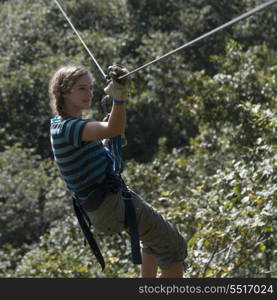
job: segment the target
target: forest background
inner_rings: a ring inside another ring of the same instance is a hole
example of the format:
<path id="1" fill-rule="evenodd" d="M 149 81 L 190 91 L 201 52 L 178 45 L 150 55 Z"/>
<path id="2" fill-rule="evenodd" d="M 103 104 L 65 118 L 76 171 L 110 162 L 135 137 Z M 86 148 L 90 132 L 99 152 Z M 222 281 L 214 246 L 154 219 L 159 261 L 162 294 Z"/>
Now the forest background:
<path id="1" fill-rule="evenodd" d="M 188 263 L 190 268 L 185 277 L 277 277 L 277 216 L 276 212 L 277 176 L 276 172 L 277 78 L 277 4 L 263 11 L 133 75 L 131 81 L 126 135 L 128 144 L 123 153 L 126 165 L 123 175 L 130 187 L 140 194 L 178 228 L 188 240 Z M 107 263 L 105 271 L 101 271 L 88 246 L 83 247 L 83 237 L 76 221 L 69 198 L 52 157 L 49 136 L 49 120 L 51 116 L 47 89 L 49 80 L 54 71 L 62 65 L 81 64 L 89 68 L 96 78 L 93 109 L 86 114 L 99 120 L 103 118 L 99 105 L 105 82 L 53 1 L 47 0 L 1 0 L 0 8 L 0 197 L 0 277 L 138 277 L 140 271 L 131 261 L 129 237 L 125 231 L 121 236 L 96 236 Z M 131 70 L 179 46 L 261 4 L 259 0 L 170 0 L 164 1 L 104 0 L 62 0 L 61 4 L 103 68 L 115 63 L 122 64 Z"/>

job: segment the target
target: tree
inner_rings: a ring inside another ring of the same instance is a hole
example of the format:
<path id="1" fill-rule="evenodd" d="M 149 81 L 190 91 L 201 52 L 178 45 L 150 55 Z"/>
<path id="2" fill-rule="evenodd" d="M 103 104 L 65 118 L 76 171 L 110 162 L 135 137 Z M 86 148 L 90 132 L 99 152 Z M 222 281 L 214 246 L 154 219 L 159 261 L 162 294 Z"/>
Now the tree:
<path id="1" fill-rule="evenodd" d="M 275 40 L 276 6 L 272 7 L 200 43 L 133 75 L 130 85 L 131 95 L 128 106 L 127 148 L 124 155 L 127 159 L 124 176 L 129 186 L 140 194 L 178 227 L 188 240 L 189 252 L 190 277 L 276 277 L 276 239 L 274 229 L 276 225 L 276 93 L 276 44 Z M 0 27 L 5 34 L 0 38 L 0 93 L 1 151 L 0 202 L 1 250 L 1 277 L 135 277 L 139 270 L 130 264 L 130 246 L 116 237 L 97 236 L 106 259 L 109 263 L 104 274 L 94 267 L 95 261 L 88 248 L 80 247 L 82 238 L 68 201 L 64 186 L 50 157 L 51 152 L 48 134 L 50 112 L 47 97 L 47 84 L 53 71 L 62 64 L 81 63 L 92 69 L 97 81 L 96 100 L 102 97 L 102 79 L 53 1 L 16 1 L 1 2 Z M 162 5 L 160 1 L 112 1 L 107 2 L 82 0 L 62 2 L 79 31 L 104 67 L 117 60 L 131 69 L 169 51 L 258 5 L 258 1 L 172 1 Z M 100 118 L 95 109 L 94 114 Z"/>
<path id="2" fill-rule="evenodd" d="M 1 153 L 0 160 L 1 173 L 0 180 L 0 209 L 1 213 L 0 220 L 1 231 L 0 242 L 2 245 L 8 243 L 15 247 L 19 247 L 24 243 L 32 243 L 37 240 L 47 229 L 53 220 L 63 217 L 69 210 L 68 206 L 69 196 L 66 194 L 64 185 L 59 177 L 57 169 L 53 162 L 49 160 L 43 160 L 32 150 L 24 150 L 18 145 L 8 148 Z"/>

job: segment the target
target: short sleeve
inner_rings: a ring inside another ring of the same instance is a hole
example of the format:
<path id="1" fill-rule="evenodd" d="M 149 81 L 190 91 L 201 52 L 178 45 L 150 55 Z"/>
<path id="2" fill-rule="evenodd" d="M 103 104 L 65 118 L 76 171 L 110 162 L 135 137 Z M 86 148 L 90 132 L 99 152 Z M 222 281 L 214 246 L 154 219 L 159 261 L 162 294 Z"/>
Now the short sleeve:
<path id="1" fill-rule="evenodd" d="M 75 147 L 80 147 L 82 142 L 81 138 L 82 132 L 83 129 L 87 122 L 87 121 L 79 119 L 71 119 L 66 122 L 65 127 L 64 133 L 64 137 L 67 142 Z"/>

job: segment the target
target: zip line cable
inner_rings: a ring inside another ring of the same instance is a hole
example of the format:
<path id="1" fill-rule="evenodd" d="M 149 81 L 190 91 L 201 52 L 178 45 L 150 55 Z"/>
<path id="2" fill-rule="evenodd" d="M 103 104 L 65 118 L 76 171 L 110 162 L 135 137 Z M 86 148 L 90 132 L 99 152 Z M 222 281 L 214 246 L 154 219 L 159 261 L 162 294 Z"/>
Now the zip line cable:
<path id="1" fill-rule="evenodd" d="M 79 39 L 82 43 L 85 48 L 92 59 L 96 65 L 103 76 L 105 79 L 106 77 L 106 75 L 102 68 L 100 66 L 95 58 L 89 49 L 86 44 L 83 40 L 74 26 L 71 22 L 67 15 L 57 0 L 54 0 L 60 10 L 65 18 L 72 28 L 73 30 L 76 34 Z"/>
<path id="2" fill-rule="evenodd" d="M 197 42 L 221 30 L 238 22 L 249 17 L 254 14 L 276 3 L 277 1 L 277 0 L 271 0 L 241 15 L 222 25 L 216 28 L 185 44 L 161 56 L 137 68 L 124 75 L 119 77 L 118 79 L 123 79 L 123 78 L 132 74 L 149 66 L 173 54 Z"/>
<path id="3" fill-rule="evenodd" d="M 260 5 L 253 9 L 237 17 L 218 27 L 202 35 L 183 45 L 157 58 L 129 72 L 124 75 L 119 77 L 118 79 L 122 79 L 153 64 L 179 51 L 187 47 L 192 45 L 201 40 L 221 30 L 234 24 L 251 16 L 260 11 L 261 11 L 270 6 L 277 3 L 277 0 L 272 0 Z M 105 73 L 98 63 L 94 56 L 90 51 L 85 43 L 74 26 L 57 0 L 54 0 L 60 10 L 72 28 L 92 59 L 98 68 L 105 79 L 107 78 Z"/>

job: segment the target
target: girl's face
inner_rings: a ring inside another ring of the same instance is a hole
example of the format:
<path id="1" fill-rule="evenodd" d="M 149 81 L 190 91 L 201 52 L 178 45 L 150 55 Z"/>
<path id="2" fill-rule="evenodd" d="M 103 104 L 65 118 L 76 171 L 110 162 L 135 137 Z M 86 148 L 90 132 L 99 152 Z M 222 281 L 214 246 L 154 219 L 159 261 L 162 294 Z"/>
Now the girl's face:
<path id="1" fill-rule="evenodd" d="M 80 114 L 82 110 L 86 109 L 90 109 L 93 95 L 93 89 L 92 79 L 90 75 L 84 75 L 79 78 L 70 91 L 64 94 L 64 100 L 65 110 L 70 113 L 76 115 L 76 114 Z"/>

